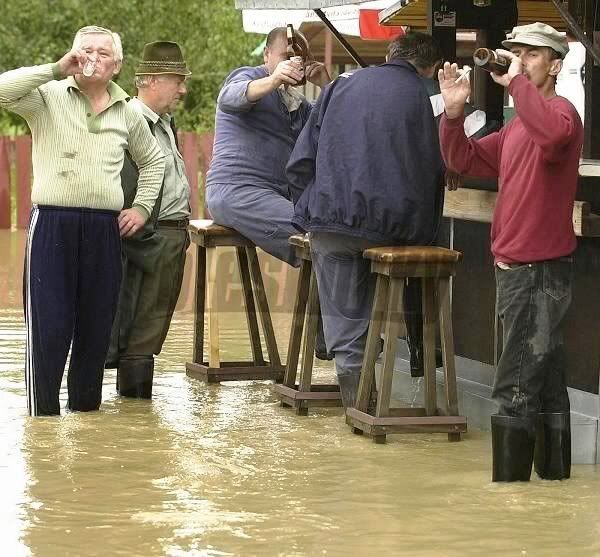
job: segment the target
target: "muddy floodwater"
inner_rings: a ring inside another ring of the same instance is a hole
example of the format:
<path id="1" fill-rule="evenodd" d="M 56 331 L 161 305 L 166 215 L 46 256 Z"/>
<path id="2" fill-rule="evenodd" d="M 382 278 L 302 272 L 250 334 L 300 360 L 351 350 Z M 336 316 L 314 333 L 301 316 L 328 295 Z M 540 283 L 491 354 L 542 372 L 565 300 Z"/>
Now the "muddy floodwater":
<path id="1" fill-rule="evenodd" d="M 534 477 L 529 484 L 493 484 L 490 480 L 491 459 L 489 434 L 471 430 L 460 443 L 448 443 L 445 435 L 392 435 L 385 446 L 351 434 L 340 409 L 314 410 L 305 418 L 279 406 L 267 382 L 230 383 L 208 386 L 185 376 L 185 363 L 192 354 L 193 288 L 189 272 L 163 353 L 157 359 L 153 401 L 124 400 L 116 396 L 114 371 L 105 374 L 102 409 L 97 413 L 27 418 L 24 379 L 25 334 L 21 305 L 22 232 L 0 232 L 0 547 L 1 556 L 267 556 L 374 555 L 407 556 L 600 556 L 600 470 L 593 466 L 574 466 L 569 482 L 544 482 Z M 262 258 L 279 345 L 285 358 L 296 274 Z M 243 315 L 234 311 L 240 292 L 232 286 L 223 320 L 225 359 L 245 359 L 249 347 Z M 316 373 L 321 382 L 333 381 L 333 364 L 318 362 Z M 224 260 L 223 272 L 233 269 L 233 257 Z"/>

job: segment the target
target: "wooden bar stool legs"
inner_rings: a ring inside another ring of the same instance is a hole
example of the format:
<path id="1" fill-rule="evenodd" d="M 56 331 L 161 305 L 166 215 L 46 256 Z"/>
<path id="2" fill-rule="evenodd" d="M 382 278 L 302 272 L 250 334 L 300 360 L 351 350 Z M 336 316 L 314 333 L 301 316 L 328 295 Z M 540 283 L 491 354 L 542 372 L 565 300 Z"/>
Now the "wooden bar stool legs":
<path id="1" fill-rule="evenodd" d="M 263 281 L 255 246 L 234 231 L 214 224 L 210 221 L 191 221 L 190 228 L 192 241 L 197 247 L 197 271 L 193 362 L 186 363 L 186 371 L 189 376 L 201 379 L 209 383 L 231 380 L 270 379 L 281 380 L 285 369 L 281 364 Z M 219 286 L 223 283 L 219 280 L 217 265 L 217 247 L 235 247 L 244 303 L 253 361 L 222 361 L 220 356 L 219 303 Z M 205 313 L 208 321 L 208 362 L 204 361 L 204 354 Z M 261 342 L 258 319 L 259 317 L 268 354 L 268 362 L 264 359 Z"/>
<path id="2" fill-rule="evenodd" d="M 290 243 L 297 246 L 297 253 L 301 259 L 301 263 L 288 352 L 285 375 L 282 384 L 273 386 L 273 391 L 280 400 L 282 406 L 293 407 L 298 415 L 307 415 L 309 407 L 341 406 L 341 399 L 338 386 L 334 384 L 312 384 L 312 377 L 315 346 L 319 323 L 320 313 L 320 307 L 317 282 L 312 267 L 308 242 L 301 236 L 295 236 L 290 239 Z M 303 357 L 297 385 L 296 383 L 300 350 L 302 346 Z M 298 245 L 301 240 L 303 245 Z"/>
<path id="3" fill-rule="evenodd" d="M 449 441 L 458 441 L 466 430 L 466 419 L 458 414 L 458 404 L 451 319 L 449 278 L 454 274 L 454 264 L 460 260 L 460 254 L 441 248 L 420 248 L 424 252 L 417 255 L 409 248 L 375 248 L 364 253 L 366 257 L 370 255 L 373 260 L 372 269 L 378 275 L 357 398 L 356 407 L 346 410 L 347 422 L 355 433 L 366 433 L 372 436 L 376 443 L 384 443 L 388 433 L 425 432 L 447 432 Z M 423 326 L 425 378 L 424 383 L 424 406 L 417 408 L 390 408 L 390 402 L 396 343 L 396 339 L 403 323 L 402 299 L 404 280 L 408 276 L 421 278 L 423 285 Z M 435 360 L 435 346 L 436 328 L 439 324 L 444 364 L 445 408 L 438 408 Z M 379 338 L 383 331 L 385 336 L 382 370 L 375 408 L 369 408 L 369 400 L 375 374 L 375 368 L 379 347 Z"/>

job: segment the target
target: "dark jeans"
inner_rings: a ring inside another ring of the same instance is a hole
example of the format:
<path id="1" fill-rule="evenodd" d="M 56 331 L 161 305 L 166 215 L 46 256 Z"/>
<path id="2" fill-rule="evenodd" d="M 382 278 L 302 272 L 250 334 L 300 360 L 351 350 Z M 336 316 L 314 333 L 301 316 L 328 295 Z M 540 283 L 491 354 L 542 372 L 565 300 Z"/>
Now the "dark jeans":
<path id="1" fill-rule="evenodd" d="M 565 379 L 565 360 L 562 329 L 563 320 L 571 302 L 572 258 L 561 258 L 554 260 L 513 266 L 505 270 L 497 266 L 495 270 L 497 290 L 496 307 L 503 326 L 503 350 L 497 368 L 492 397 L 499 406 L 499 414 L 517 416 L 533 416 L 539 412 L 568 412 L 570 408 Z"/>

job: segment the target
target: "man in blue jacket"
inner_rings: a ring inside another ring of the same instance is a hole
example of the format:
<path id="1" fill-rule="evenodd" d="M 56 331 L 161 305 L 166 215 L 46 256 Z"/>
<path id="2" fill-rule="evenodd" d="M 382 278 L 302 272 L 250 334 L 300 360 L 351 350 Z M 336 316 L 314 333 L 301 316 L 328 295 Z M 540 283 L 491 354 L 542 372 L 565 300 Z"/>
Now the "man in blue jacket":
<path id="1" fill-rule="evenodd" d="M 294 225 L 311 233 L 311 253 L 318 284 L 327 348 L 333 353 L 344 407 L 352 407 L 355 401 L 372 303 L 374 283 L 369 264 L 362 256 L 364 249 L 377 246 L 430 244 L 436 234 L 443 188 L 443 167 L 432 108 L 422 77 L 431 77 L 443 55 L 430 36 L 422 33 L 410 33 L 390 43 L 388 63 L 343 74 L 324 90 L 294 148 L 286 170 L 295 203 Z"/>

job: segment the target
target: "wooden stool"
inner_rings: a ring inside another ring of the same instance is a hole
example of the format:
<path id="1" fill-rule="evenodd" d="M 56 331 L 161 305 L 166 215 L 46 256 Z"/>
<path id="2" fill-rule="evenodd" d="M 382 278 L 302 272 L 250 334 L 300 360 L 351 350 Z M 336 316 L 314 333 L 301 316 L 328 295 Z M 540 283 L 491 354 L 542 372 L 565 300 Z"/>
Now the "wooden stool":
<path id="1" fill-rule="evenodd" d="M 366 433 L 372 436 L 377 443 L 384 443 L 388 433 L 427 432 L 447 432 L 449 441 L 459 441 L 461 433 L 467 430 L 466 418 L 458 415 L 458 408 L 450 301 L 450 277 L 454 275 L 456 266 L 463 256 L 460 252 L 438 247 L 382 247 L 369 249 L 364 252 L 364 257 L 372 261 L 372 272 L 377 273 L 377 279 L 371 318 L 355 408 L 347 409 L 347 423 L 352 426 L 355 433 Z M 402 307 L 404 280 L 408 277 L 419 277 L 423 286 L 423 332 L 425 377 L 424 408 L 390 408 L 390 401 L 396 341 L 403 319 Z M 439 316 L 445 383 L 446 407 L 443 411 L 437 407 L 435 353 L 436 327 Z M 369 401 L 380 344 L 379 339 L 385 326 L 385 337 L 382 373 L 377 395 L 375 416 L 368 412 Z"/>
<path id="2" fill-rule="evenodd" d="M 282 406 L 289 406 L 295 408 L 298 415 L 308 415 L 308 407 L 342 406 L 338 384 L 312 384 L 312 375 L 315 345 L 320 314 L 320 307 L 317 283 L 312 267 L 309 239 L 303 235 L 294 235 L 289 238 L 289 243 L 294 246 L 297 257 L 301 259 L 296 300 L 295 304 L 287 358 L 287 364 L 283 384 L 273 386 L 273 390 L 281 401 Z M 298 385 L 296 383 L 297 369 L 303 333 L 304 331 L 304 342 L 302 363 Z"/>
<path id="3" fill-rule="evenodd" d="M 272 379 L 281 380 L 285 369 L 281 364 L 263 281 L 255 246 L 253 243 L 232 229 L 217 225 L 210 220 L 192 220 L 189 225 L 192 241 L 197 247 L 197 267 L 193 361 L 186 364 L 187 375 L 211 383 L 230 380 Z M 216 252 L 218 247 L 235 247 L 236 251 L 252 352 L 252 361 L 220 361 L 218 294 L 216 270 Z M 208 362 L 203 361 L 204 333 L 204 311 L 208 309 Z M 264 361 L 256 312 L 256 307 L 261 320 L 269 361 Z M 206 308 L 206 298 L 208 298 L 208 308 Z"/>

